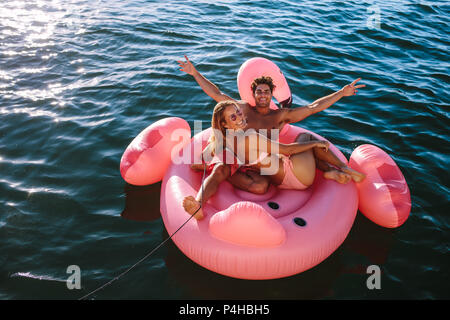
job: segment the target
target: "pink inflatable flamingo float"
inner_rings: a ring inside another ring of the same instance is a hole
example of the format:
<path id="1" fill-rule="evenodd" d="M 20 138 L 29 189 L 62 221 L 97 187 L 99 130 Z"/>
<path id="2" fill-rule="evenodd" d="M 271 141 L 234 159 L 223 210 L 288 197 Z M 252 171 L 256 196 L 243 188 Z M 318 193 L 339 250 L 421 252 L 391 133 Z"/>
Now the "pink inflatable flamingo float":
<path id="1" fill-rule="evenodd" d="M 202 209 L 206 216 L 203 220 L 189 219 L 190 215 L 183 210 L 182 203 L 185 196 L 194 195 L 201 187 L 202 174 L 191 170 L 188 163 L 179 159 L 194 159 L 206 146 L 211 129 L 204 130 L 192 138 L 189 126 L 185 120 L 173 117 L 160 120 L 149 126 L 132 141 L 122 156 L 120 169 L 123 179 L 133 185 L 147 185 L 162 180 L 160 207 L 163 220 L 168 233 L 172 234 L 185 224 L 172 238 L 180 250 L 193 261 L 210 270 L 231 277 L 247 279 L 269 279 L 285 277 L 299 273 L 311 268 L 323 261 L 339 247 L 348 235 L 358 210 L 379 225 L 391 228 L 399 227 L 407 220 L 411 207 L 410 193 L 404 177 L 392 158 L 376 146 L 364 145 L 356 148 L 351 156 L 349 166 L 366 174 L 366 179 L 358 184 L 351 182 L 344 185 L 324 178 L 318 173 L 313 185 L 304 191 L 284 190 L 271 186 L 266 194 L 258 195 L 235 189 L 229 182 L 223 182 L 216 193 Z M 263 58 L 254 58 L 247 61 L 241 66 L 238 76 L 238 86 L 242 99 L 252 103 L 250 84 L 253 79 L 263 75 L 272 77 L 276 86 L 273 95 L 282 105 L 291 104 L 291 93 L 281 70 L 272 62 Z M 308 132 L 322 139 L 319 135 L 296 126 L 285 125 L 279 136 L 281 143 L 291 143 L 300 132 Z M 330 148 L 346 163 L 346 157 L 330 142 Z M 272 108 L 278 108 L 272 101 Z"/>

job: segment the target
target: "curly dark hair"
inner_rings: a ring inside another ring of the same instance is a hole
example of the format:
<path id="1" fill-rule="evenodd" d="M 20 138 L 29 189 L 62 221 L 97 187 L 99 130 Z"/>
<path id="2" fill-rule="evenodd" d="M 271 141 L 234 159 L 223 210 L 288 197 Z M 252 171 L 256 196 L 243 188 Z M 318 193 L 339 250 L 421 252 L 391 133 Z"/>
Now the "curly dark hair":
<path id="1" fill-rule="evenodd" d="M 261 84 L 267 84 L 270 88 L 271 92 L 273 92 L 273 91 L 276 87 L 273 83 L 273 79 L 269 76 L 261 76 L 261 77 L 254 79 L 252 83 L 251 84 L 251 88 L 254 95 L 257 86 Z"/>

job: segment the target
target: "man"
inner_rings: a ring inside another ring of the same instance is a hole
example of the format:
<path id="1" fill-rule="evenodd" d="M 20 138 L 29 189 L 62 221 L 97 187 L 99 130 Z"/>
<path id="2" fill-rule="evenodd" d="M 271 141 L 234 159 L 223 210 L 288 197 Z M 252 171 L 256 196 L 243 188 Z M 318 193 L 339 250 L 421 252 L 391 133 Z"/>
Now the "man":
<path id="1" fill-rule="evenodd" d="M 356 85 L 360 78 L 345 86 L 340 90 L 317 100 L 306 106 L 289 109 L 271 110 L 270 104 L 274 87 L 271 77 L 261 77 L 253 81 L 252 90 L 255 101 L 255 106 L 250 106 L 246 101 L 238 101 L 221 92 L 217 86 L 203 76 L 185 55 L 185 61 L 178 61 L 181 70 L 194 77 L 204 92 L 217 102 L 228 100 L 236 100 L 247 120 L 247 129 L 251 128 L 256 130 L 265 129 L 269 133 L 271 129 L 282 129 L 285 124 L 298 122 L 313 114 L 325 110 L 343 97 L 355 95 L 359 88 L 365 87 L 365 85 Z M 366 178 L 364 174 L 356 171 L 349 167 L 336 156 L 330 149 L 316 148 L 291 156 L 291 161 L 297 172 L 302 172 L 303 184 L 309 186 L 314 182 L 316 167 L 323 171 L 325 179 L 331 179 L 343 184 L 348 183 L 352 178 L 355 182 L 359 182 Z M 268 179 L 253 172 L 249 171 L 235 174 L 227 179 L 236 187 L 255 193 L 264 193 L 268 187 Z M 303 142 L 317 139 L 311 135 L 303 133 L 296 137 L 295 142 Z"/>

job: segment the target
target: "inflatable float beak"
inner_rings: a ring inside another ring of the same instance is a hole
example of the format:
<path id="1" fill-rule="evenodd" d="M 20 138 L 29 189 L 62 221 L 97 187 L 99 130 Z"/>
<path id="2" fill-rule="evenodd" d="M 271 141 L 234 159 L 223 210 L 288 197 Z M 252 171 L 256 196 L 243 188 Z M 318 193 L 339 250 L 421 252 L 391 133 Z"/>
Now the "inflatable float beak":
<path id="1" fill-rule="evenodd" d="M 281 245 L 286 240 L 286 232 L 280 223 L 274 218 L 261 206 L 252 202 L 243 201 L 234 204 L 222 211 L 216 213 L 211 219 L 209 223 L 209 228 L 211 235 L 218 239 L 236 244 L 245 246 L 264 247 L 272 247 Z"/>

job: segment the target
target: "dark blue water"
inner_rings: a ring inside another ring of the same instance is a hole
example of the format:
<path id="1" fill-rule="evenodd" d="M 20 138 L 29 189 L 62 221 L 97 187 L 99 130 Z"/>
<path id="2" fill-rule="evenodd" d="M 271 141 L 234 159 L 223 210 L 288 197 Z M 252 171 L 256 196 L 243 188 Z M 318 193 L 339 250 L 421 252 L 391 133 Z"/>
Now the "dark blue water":
<path id="1" fill-rule="evenodd" d="M 159 184 L 146 187 L 132 187 L 123 181 L 119 172 L 120 157 L 130 141 L 143 129 L 156 120 L 170 116 L 184 117 L 192 126 L 194 120 L 202 120 L 207 128 L 215 102 L 204 94 L 191 77 L 178 70 L 177 61 L 187 54 L 200 71 L 229 95 L 238 98 L 236 75 L 241 64 L 250 57 L 261 56 L 272 60 L 284 71 L 294 96 L 294 105 L 301 106 L 337 90 L 358 77 L 367 87 L 359 91 L 357 96 L 344 98 L 330 108 L 303 121 L 300 125 L 329 139 L 348 157 L 356 146 L 365 143 L 375 144 L 389 153 L 401 168 L 411 190 L 412 208 L 409 219 L 398 229 L 390 230 L 377 226 L 359 213 L 348 237 L 341 247 L 325 261 L 311 270 L 290 278 L 267 281 L 247 281 L 227 278 L 208 271 L 190 261 L 170 242 L 121 279 L 91 297 L 98 299 L 211 299 L 233 298 L 248 299 L 449 299 L 449 131 L 449 3 L 444 1 L 200 1 L 90 0 L 0 1 L 0 299 L 76 299 L 105 283 L 137 261 L 167 237 L 159 212 Z M 381 266 L 381 290 L 369 290 L 366 285 L 368 265 Z M 66 284 L 70 264 L 81 268 L 81 289 L 68 290 Z"/>

